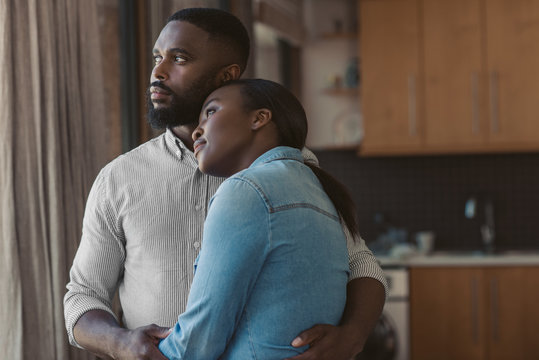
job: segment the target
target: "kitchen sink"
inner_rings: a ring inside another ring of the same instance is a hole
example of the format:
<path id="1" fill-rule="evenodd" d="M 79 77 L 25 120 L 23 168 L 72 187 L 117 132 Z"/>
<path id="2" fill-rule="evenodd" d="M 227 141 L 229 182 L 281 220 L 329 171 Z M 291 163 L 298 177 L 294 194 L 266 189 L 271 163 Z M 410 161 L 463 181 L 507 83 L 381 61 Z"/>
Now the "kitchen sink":
<path id="1" fill-rule="evenodd" d="M 505 250 L 495 251 L 492 253 L 488 253 L 484 251 L 478 250 L 449 250 L 435 251 L 431 253 L 431 256 L 437 256 L 460 257 L 471 257 L 502 256 L 535 256 L 539 255 L 539 250 L 535 249 L 531 250 Z"/>

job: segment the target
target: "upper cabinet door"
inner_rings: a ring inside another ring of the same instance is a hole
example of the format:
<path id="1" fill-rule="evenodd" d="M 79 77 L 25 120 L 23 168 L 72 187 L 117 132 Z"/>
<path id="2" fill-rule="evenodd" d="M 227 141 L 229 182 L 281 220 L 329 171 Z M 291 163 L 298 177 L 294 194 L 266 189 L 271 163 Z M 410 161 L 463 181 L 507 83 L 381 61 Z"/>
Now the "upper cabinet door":
<path id="1" fill-rule="evenodd" d="M 486 80 L 483 69 L 484 52 L 482 50 L 481 4 L 479 0 L 423 0 L 423 35 L 424 47 L 426 144 L 431 149 L 440 148 L 457 150 L 461 147 L 468 149 L 481 145 L 486 140 L 486 115 L 484 102 L 486 98 L 481 86 Z"/>
<path id="2" fill-rule="evenodd" d="M 539 151 L 539 0 L 360 0 L 360 47 L 361 51 L 363 116 L 365 131 L 361 154 L 374 155 L 424 154 Z"/>
<path id="3" fill-rule="evenodd" d="M 535 149 L 539 148 L 539 0 L 487 0 L 486 5 L 486 41 L 488 78 L 489 128 L 489 143 L 509 149 L 529 147 Z"/>
<path id="4" fill-rule="evenodd" d="M 362 0 L 359 7 L 360 23 L 360 55 L 362 71 L 362 104 L 365 135 L 361 150 L 363 154 L 375 154 L 380 151 L 398 153 L 420 148 L 421 142 L 421 114 L 420 107 L 421 95 L 419 72 L 419 25 L 417 0 Z"/>

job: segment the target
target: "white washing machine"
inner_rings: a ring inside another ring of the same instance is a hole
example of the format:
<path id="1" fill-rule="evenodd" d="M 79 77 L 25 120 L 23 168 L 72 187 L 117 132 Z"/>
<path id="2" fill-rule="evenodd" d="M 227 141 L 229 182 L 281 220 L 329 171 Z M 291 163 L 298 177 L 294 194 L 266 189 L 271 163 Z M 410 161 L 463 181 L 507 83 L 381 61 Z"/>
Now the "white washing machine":
<path id="1" fill-rule="evenodd" d="M 409 333 L 409 277 L 407 268 L 403 267 L 387 267 L 383 269 L 388 282 L 389 291 L 382 315 L 366 343 L 363 352 L 355 359 L 360 360 L 409 360 L 410 356 Z"/>
<path id="2" fill-rule="evenodd" d="M 410 358 L 409 351 L 410 353 L 409 336 L 410 331 L 409 324 L 409 276 L 407 268 L 385 268 L 384 272 L 388 281 L 389 292 L 383 312 L 386 317 L 392 321 L 396 334 L 397 343 L 395 360 L 407 360 Z"/>

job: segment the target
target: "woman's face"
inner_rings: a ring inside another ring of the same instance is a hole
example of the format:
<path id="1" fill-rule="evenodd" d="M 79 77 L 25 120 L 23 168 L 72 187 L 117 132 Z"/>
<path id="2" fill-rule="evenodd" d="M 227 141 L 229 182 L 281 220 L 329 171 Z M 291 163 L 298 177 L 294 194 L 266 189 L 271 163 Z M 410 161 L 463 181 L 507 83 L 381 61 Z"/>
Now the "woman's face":
<path id="1" fill-rule="evenodd" d="M 214 176 L 227 177 L 248 167 L 257 156 L 253 157 L 254 132 L 251 125 L 257 114 L 257 110 L 245 111 L 239 85 L 230 85 L 216 90 L 209 95 L 202 109 L 199 120 L 199 124 L 192 135 L 194 142 L 194 154 L 198 161 L 200 170 L 205 173 Z"/>

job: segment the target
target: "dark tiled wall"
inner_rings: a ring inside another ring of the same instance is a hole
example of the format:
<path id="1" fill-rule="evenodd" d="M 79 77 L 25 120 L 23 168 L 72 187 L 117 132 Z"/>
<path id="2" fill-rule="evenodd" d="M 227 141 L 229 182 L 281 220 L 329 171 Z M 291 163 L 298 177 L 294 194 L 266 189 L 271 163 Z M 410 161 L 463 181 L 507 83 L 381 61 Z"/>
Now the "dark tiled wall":
<path id="1" fill-rule="evenodd" d="M 539 249 L 539 154 L 478 155 L 369 158 L 358 158 L 354 151 L 316 151 L 321 166 L 347 186 L 357 204 L 361 235 L 370 243 L 383 231 L 374 221 L 374 213 L 383 213 L 395 227 L 407 229 L 410 234 L 422 230 L 433 230 L 436 234 L 435 250 L 478 250 L 482 248 L 479 228 L 483 220 L 482 199 L 491 199 L 494 205 L 497 250 L 520 249 Z M 464 214 L 466 200 L 473 195 L 480 200 L 477 218 L 467 219 Z"/>

